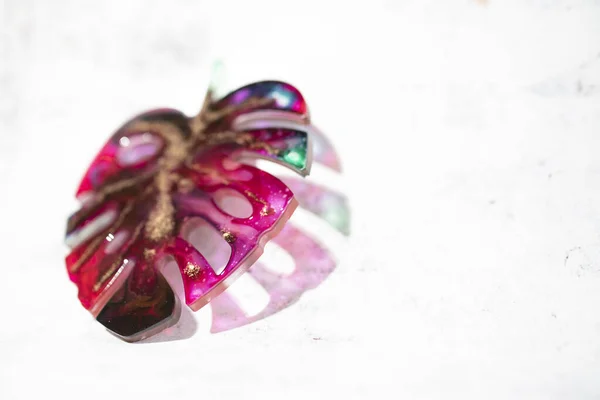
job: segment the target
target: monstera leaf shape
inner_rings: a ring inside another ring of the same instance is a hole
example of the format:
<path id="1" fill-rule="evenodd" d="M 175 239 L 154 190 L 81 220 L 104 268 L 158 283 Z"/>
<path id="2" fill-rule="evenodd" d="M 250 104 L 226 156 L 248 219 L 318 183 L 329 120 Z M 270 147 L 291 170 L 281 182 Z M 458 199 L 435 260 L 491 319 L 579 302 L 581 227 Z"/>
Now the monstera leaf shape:
<path id="1" fill-rule="evenodd" d="M 297 89 L 283 82 L 266 81 L 252 84 L 234 91 L 219 100 L 214 100 L 209 90 L 200 114 L 190 119 L 177 110 L 161 109 L 139 115 L 122 126 L 99 152 L 80 183 L 77 196 L 82 202 L 81 209 L 69 217 L 66 242 L 73 249 L 66 259 L 68 274 L 78 288 L 81 304 L 114 334 L 128 341 L 141 340 L 178 321 L 180 310 L 178 298 L 160 272 L 159 263 L 166 255 L 174 258 L 181 272 L 187 305 L 196 311 L 221 292 L 238 276 L 250 267 L 259 257 L 266 242 L 280 230 L 297 205 L 291 190 L 277 178 L 253 166 L 239 162 L 241 157 L 254 156 L 277 162 L 304 176 L 309 173 L 311 158 L 310 138 L 305 127 L 309 123 L 306 103 Z M 196 219 L 202 219 L 215 228 L 231 248 L 231 255 L 223 270 L 217 273 L 207 260 L 186 238 L 185 231 Z M 219 199 L 224 193 L 233 193 L 244 198 L 252 206 L 248 216 L 233 215 L 224 209 Z"/>

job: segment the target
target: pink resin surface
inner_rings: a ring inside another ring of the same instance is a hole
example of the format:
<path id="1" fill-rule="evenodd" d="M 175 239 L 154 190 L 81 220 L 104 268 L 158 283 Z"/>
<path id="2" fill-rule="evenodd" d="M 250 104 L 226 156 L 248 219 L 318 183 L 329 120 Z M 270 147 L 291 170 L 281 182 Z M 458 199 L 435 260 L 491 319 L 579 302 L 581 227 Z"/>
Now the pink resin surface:
<path id="1" fill-rule="evenodd" d="M 268 81 L 248 85 L 215 102 L 209 94 L 200 115 L 189 118 L 174 109 L 160 109 L 139 115 L 122 126 L 100 151 L 86 172 L 76 193 L 82 201 L 82 208 L 69 218 L 67 240 L 73 251 L 65 258 L 69 277 L 78 287 L 81 304 L 113 333 L 127 340 L 139 340 L 172 323 L 179 314 L 179 305 L 175 295 L 157 268 L 163 257 L 172 257 L 177 263 L 183 280 L 186 304 L 195 311 L 209 302 L 258 259 L 266 242 L 280 230 L 297 205 L 292 192 L 281 180 L 255 167 L 240 163 L 241 156 L 255 156 L 282 164 L 301 175 L 309 174 L 311 158 L 310 137 L 301 125 L 293 129 L 265 121 L 260 129 L 234 130 L 235 118 L 257 112 L 274 111 L 298 125 L 298 121 L 308 124 L 307 106 L 299 92 L 290 85 L 280 82 Z M 232 251 L 224 269 L 218 272 L 186 238 L 184 232 L 199 218 L 217 230 Z M 248 212 L 242 216 L 225 206 L 228 197 L 244 202 Z"/>

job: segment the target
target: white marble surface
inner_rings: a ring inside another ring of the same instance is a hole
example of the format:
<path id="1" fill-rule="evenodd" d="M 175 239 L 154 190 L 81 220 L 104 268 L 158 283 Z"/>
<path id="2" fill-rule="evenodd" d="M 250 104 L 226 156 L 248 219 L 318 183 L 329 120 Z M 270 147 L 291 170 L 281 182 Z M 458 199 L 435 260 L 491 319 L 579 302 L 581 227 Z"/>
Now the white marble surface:
<path id="1" fill-rule="evenodd" d="M 3 0 L 2 5 L 2 47 L 0 57 L 0 244 L 2 256 L 0 287 L 0 399 L 283 399 L 599 399 L 600 395 L 600 4 L 598 0 L 530 0 L 228 1 L 131 1 Z M 66 217 L 76 206 L 71 194 L 87 163 L 112 130 L 135 112 L 165 104 L 191 114 L 200 106 L 211 62 L 218 56 L 226 60 L 233 85 L 263 78 L 281 78 L 299 86 L 309 101 L 314 119 L 334 142 L 345 164 L 342 178 L 318 168 L 312 178 L 345 191 L 352 207 L 352 236 L 344 238 L 323 224 L 300 214 L 294 219 L 317 235 L 337 259 L 337 268 L 324 282 L 281 312 L 249 325 L 211 335 L 209 307 L 191 317 L 188 313 L 172 334 L 183 339 L 129 345 L 110 336 L 82 310 L 64 270 L 62 236 Z"/>

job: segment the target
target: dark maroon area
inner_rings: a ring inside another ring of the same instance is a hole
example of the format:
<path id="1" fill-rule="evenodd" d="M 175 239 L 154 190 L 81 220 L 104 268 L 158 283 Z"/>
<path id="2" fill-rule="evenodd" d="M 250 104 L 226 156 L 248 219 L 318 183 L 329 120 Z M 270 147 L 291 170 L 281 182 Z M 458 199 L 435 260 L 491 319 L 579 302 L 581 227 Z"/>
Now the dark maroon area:
<path id="1" fill-rule="evenodd" d="M 163 277 L 159 274 L 155 274 L 156 284 L 153 291 L 149 293 L 146 286 L 143 291 L 135 290 L 137 273 L 134 271 L 122 288 L 118 291 L 99 314 L 97 320 L 108 329 L 116 334 L 125 337 L 132 336 L 156 325 L 169 318 L 176 310 L 175 295 Z"/>

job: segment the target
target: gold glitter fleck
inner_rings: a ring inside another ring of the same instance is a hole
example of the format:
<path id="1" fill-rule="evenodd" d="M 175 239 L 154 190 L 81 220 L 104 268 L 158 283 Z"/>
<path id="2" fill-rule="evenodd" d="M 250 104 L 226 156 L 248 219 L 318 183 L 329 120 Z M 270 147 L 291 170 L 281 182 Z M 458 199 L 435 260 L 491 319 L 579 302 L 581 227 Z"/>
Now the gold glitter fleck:
<path id="1" fill-rule="evenodd" d="M 260 212 L 260 215 L 264 217 L 265 216 L 270 215 L 274 210 L 270 207 L 264 204 Z"/>
<path id="2" fill-rule="evenodd" d="M 189 193 L 194 189 L 194 185 L 193 181 L 187 178 L 181 178 L 177 183 L 177 187 L 180 193 Z"/>
<path id="3" fill-rule="evenodd" d="M 144 249 L 144 258 L 147 260 L 151 260 L 155 257 L 156 253 L 156 250 L 154 249 Z"/>
<path id="4" fill-rule="evenodd" d="M 194 279 L 199 275 L 200 271 L 200 267 L 197 265 L 190 263 L 188 263 L 184 269 L 184 272 L 189 278 Z"/>
<path id="5" fill-rule="evenodd" d="M 230 232 L 226 231 L 222 231 L 222 235 L 226 242 L 227 241 L 228 243 L 232 243 L 236 241 L 236 237 Z"/>

